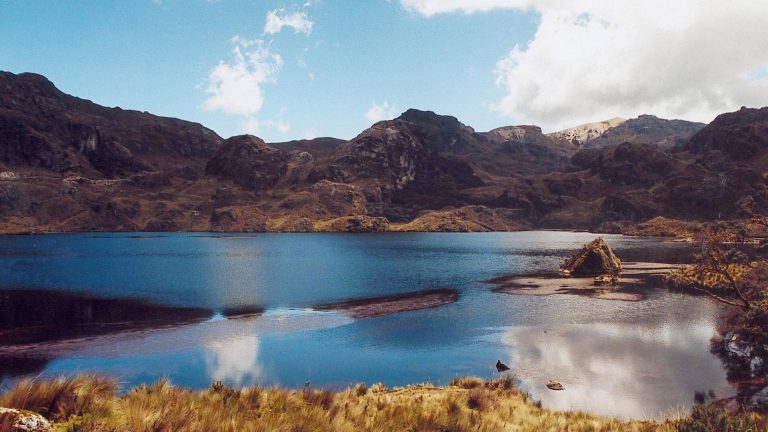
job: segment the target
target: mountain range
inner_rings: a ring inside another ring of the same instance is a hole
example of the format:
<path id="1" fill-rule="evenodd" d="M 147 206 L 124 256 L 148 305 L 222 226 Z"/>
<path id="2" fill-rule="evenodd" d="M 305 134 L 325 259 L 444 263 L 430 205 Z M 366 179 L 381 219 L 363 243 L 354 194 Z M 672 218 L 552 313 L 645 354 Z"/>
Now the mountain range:
<path id="1" fill-rule="evenodd" d="M 376 123 L 352 139 L 320 138 L 269 144 L 250 134 L 224 139 L 200 124 L 119 108 L 108 108 L 61 92 L 46 78 L 37 74 L 0 72 L 0 232 L 125 231 L 479 231 L 553 228 L 621 231 L 658 216 L 692 222 L 737 218 L 745 201 L 763 212 L 768 205 L 768 107 L 724 113 L 709 124 L 663 119 L 650 115 L 592 123 L 549 134 L 532 125 L 507 126 L 479 133 L 454 117 L 411 109 L 394 119 Z"/>

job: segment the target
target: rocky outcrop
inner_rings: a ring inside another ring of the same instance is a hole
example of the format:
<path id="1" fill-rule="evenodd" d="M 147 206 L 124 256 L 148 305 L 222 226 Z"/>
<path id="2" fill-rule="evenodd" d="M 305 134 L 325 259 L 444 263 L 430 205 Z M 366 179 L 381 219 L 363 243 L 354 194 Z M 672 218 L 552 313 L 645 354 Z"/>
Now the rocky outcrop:
<path id="1" fill-rule="evenodd" d="M 419 216 L 411 222 L 394 227 L 395 231 L 416 232 L 478 232 L 501 231 L 512 231 L 525 229 L 526 225 L 522 222 L 523 218 L 520 211 L 509 209 L 493 209 L 483 206 L 467 206 L 462 208 L 427 212 Z"/>
<path id="2" fill-rule="evenodd" d="M 381 232 L 388 231 L 389 225 L 389 221 L 383 217 L 375 217 L 360 215 L 348 216 L 337 218 L 319 223 L 315 225 L 316 231 L 323 232 L 350 232 L 354 233 L 371 232 Z"/>
<path id="3" fill-rule="evenodd" d="M 560 269 L 563 273 L 578 277 L 585 276 L 595 276 L 604 275 L 617 276 L 621 271 L 621 262 L 612 249 L 602 238 L 598 238 L 587 244 L 573 256 L 569 258 L 561 265 Z"/>
<path id="4" fill-rule="evenodd" d="M 268 146 L 260 138 L 250 135 L 240 135 L 225 140 L 222 146 L 208 162 L 205 169 L 206 174 L 229 180 L 243 187 L 254 190 L 263 190 L 274 186 L 287 171 L 287 163 L 288 157 L 285 152 Z"/>
<path id="5" fill-rule="evenodd" d="M 40 414 L 31 411 L 0 407 L 0 430 L 7 432 L 48 432 L 52 430 L 52 426 L 50 422 Z"/>

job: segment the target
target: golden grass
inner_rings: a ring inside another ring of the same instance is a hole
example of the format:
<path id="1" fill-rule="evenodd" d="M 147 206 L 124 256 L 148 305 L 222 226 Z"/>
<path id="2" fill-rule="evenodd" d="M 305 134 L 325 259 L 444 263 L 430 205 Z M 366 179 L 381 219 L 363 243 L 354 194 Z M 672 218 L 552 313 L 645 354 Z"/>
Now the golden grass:
<path id="1" fill-rule="evenodd" d="M 513 378 L 490 381 L 474 378 L 457 378 L 446 387 L 436 387 L 426 384 L 390 389 L 379 383 L 369 388 L 362 384 L 337 392 L 314 389 L 291 390 L 272 387 L 256 387 L 236 389 L 217 383 L 207 390 L 193 391 L 173 386 L 166 379 L 151 385 L 142 385 L 121 396 L 117 395 L 115 383 L 107 379 L 84 375 L 73 378 L 47 381 L 22 380 L 0 398 L 0 406 L 26 409 L 40 413 L 55 422 L 55 431 L 114 432 L 215 431 L 457 431 L 673 431 L 676 427 L 670 422 L 659 424 L 651 422 L 623 421 L 576 412 L 560 412 L 543 409 L 515 387 Z"/>

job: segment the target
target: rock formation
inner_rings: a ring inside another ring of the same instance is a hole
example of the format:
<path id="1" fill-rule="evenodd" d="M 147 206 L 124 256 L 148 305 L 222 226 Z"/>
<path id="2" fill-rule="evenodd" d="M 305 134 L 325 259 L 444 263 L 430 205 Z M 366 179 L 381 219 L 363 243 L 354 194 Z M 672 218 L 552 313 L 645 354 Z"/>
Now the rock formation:
<path id="1" fill-rule="evenodd" d="M 259 138 L 251 135 L 240 135 L 225 140 L 220 148 L 207 163 L 205 170 L 206 174 L 229 180 L 243 187 L 254 190 L 263 190 L 274 186 L 287 171 L 287 165 L 288 155 L 283 151 L 270 147 Z"/>
<path id="2" fill-rule="evenodd" d="M 560 270 L 564 273 L 577 277 L 588 276 L 610 275 L 616 277 L 621 271 L 621 262 L 612 249 L 601 237 L 600 237 L 585 245 L 573 256 L 569 258 L 561 265 Z"/>
<path id="3" fill-rule="evenodd" d="M 52 425 L 48 420 L 39 414 L 31 411 L 0 407 L 0 430 L 10 432 L 48 432 L 52 430 Z"/>

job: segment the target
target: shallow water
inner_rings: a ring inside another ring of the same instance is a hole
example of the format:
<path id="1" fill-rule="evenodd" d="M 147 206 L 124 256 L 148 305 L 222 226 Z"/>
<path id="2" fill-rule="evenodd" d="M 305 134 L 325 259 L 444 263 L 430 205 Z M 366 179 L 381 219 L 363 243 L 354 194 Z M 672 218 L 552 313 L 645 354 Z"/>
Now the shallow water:
<path id="1" fill-rule="evenodd" d="M 359 382 L 382 382 L 391 386 L 428 381 L 441 385 L 460 375 L 494 376 L 496 358 L 506 362 L 532 396 L 552 408 L 586 410 L 601 414 L 638 418 L 656 418 L 682 410 L 693 402 L 694 391 L 712 389 L 719 395 L 731 394 L 721 365 L 708 349 L 719 307 L 706 299 L 655 289 L 641 302 L 601 300 L 573 295 L 519 296 L 493 292 L 485 281 L 503 275 L 555 272 L 562 259 L 593 238 L 594 234 L 561 232 L 520 232 L 469 234 L 262 234 L 229 236 L 197 234 L 165 234 L 142 236 L 127 234 L 82 234 L 0 237 L 0 289 L 37 289 L 73 291 L 104 297 L 137 298 L 164 305 L 207 308 L 214 317 L 184 324 L 168 324 L 56 339 L 28 345 L 0 345 L 0 375 L 6 384 L 16 377 L 31 374 L 50 376 L 94 370 L 117 377 L 126 387 L 168 376 L 174 384 L 202 388 L 219 379 L 233 385 L 272 384 L 299 387 L 309 380 L 313 386 L 336 388 Z M 438 307 L 355 321 L 341 311 L 316 311 L 313 307 L 347 300 L 407 293 L 441 287 L 457 289 L 459 301 Z M 604 236 L 624 260 L 678 262 L 689 256 L 686 244 L 608 235 Z M 228 308 L 264 308 L 263 313 L 229 320 L 220 314 Z M 549 378 L 562 382 L 567 390 L 555 393 L 543 386 Z"/>

